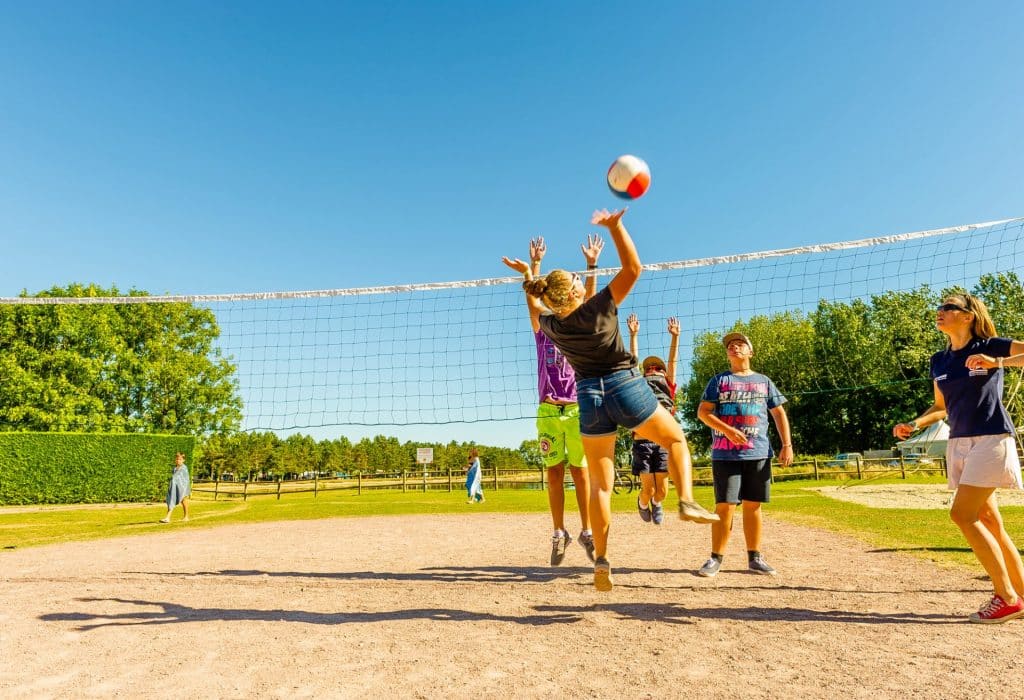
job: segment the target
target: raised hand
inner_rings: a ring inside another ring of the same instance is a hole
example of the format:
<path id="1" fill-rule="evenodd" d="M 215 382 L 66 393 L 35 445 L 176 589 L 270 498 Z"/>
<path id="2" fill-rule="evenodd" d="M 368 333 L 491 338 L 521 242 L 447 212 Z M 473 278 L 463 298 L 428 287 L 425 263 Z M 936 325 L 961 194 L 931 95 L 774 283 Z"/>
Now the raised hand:
<path id="1" fill-rule="evenodd" d="M 667 323 L 667 329 L 669 334 L 675 337 L 678 337 L 680 332 L 680 326 L 678 321 L 676 317 L 669 317 Z"/>
<path id="2" fill-rule="evenodd" d="M 588 265 L 596 265 L 605 243 L 599 234 L 587 234 L 587 245 L 581 245 L 581 249 Z"/>
<path id="3" fill-rule="evenodd" d="M 618 224 L 620 220 L 629 207 L 624 207 L 623 209 L 610 212 L 606 209 L 597 210 L 592 214 L 591 223 L 594 225 L 600 225 L 608 228 L 612 228 Z"/>
<path id="4" fill-rule="evenodd" d="M 640 325 L 639 319 L 635 313 L 628 315 L 627 322 L 627 327 L 631 335 L 634 335 L 638 333 Z"/>
<path id="5" fill-rule="evenodd" d="M 530 270 L 529 264 L 524 261 L 517 258 L 511 259 L 507 257 L 503 257 L 502 262 L 509 267 L 521 274 L 524 274 Z"/>
<path id="6" fill-rule="evenodd" d="M 539 263 L 543 258 L 546 253 L 546 245 L 543 237 L 539 237 L 530 240 L 530 256 L 531 262 Z"/>

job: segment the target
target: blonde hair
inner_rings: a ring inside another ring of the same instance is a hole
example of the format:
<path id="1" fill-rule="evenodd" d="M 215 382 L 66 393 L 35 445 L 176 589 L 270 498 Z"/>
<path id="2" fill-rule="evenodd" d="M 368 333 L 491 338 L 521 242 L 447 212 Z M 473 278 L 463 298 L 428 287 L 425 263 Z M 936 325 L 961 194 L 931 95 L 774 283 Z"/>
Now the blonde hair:
<path id="1" fill-rule="evenodd" d="M 573 289 L 573 275 L 565 270 L 557 269 L 549 272 L 546 276 L 530 280 L 524 281 L 523 288 L 530 295 L 539 298 L 548 308 L 557 313 L 571 304 L 571 296 Z"/>
<path id="2" fill-rule="evenodd" d="M 955 301 L 962 306 L 973 315 L 971 330 L 973 336 L 980 339 L 986 339 L 995 337 L 997 333 L 992 319 L 986 306 L 982 300 L 970 294 L 965 292 L 946 295 L 945 299 Z"/>

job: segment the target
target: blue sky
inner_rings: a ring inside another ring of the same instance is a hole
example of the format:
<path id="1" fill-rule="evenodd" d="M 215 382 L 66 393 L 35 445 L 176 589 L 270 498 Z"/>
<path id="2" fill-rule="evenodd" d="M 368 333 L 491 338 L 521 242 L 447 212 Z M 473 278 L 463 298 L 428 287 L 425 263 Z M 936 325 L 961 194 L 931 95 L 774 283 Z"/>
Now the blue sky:
<path id="1" fill-rule="evenodd" d="M 505 276 L 501 254 L 523 255 L 530 235 L 548 237 L 551 264 L 574 267 L 592 209 L 617 205 L 603 184 L 606 167 L 620 153 L 645 157 L 654 173 L 650 193 L 632 206 L 628 221 L 644 261 L 667 261 L 850 239 L 1023 215 L 1021 155 L 1024 150 L 1024 4 L 1018 2 L 694 3 L 515 2 L 175 3 L 50 2 L 3 4 L 0 15 L 0 297 L 76 281 L 185 294 L 333 288 Z"/>

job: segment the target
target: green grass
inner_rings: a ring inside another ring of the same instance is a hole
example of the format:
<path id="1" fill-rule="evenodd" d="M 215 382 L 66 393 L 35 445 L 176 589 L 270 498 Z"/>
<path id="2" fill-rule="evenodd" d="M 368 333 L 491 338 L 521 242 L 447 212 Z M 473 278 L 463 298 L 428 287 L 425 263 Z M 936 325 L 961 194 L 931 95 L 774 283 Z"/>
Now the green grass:
<path id="1" fill-rule="evenodd" d="M 280 501 L 272 496 L 213 501 L 207 496 L 192 498 L 191 523 L 180 523 L 181 509 L 176 509 L 171 526 L 156 523 L 164 513 L 164 504 L 58 508 L 49 506 L 22 512 L 0 508 L 0 550 L 165 531 L 169 528 L 209 528 L 227 524 L 362 516 L 435 513 L 520 512 L 547 512 L 546 494 L 539 491 L 491 490 L 485 504 L 466 506 L 462 492 L 423 492 L 368 491 L 360 495 L 347 491 L 322 491 L 315 500 L 311 494 L 284 494 Z M 878 509 L 828 498 L 814 490 L 820 486 L 841 485 L 856 487 L 848 481 L 790 481 L 774 484 L 772 503 L 765 507 L 769 517 L 852 535 L 880 549 L 906 552 L 946 564 L 976 565 L 972 554 L 945 510 Z M 1016 542 L 1024 541 L 1024 507 L 1003 507 L 1007 529 Z M 615 495 L 612 508 L 617 512 L 633 513 L 635 493 Z M 695 488 L 697 500 L 709 506 L 713 498 L 709 487 Z M 943 483 L 937 478 L 917 478 L 906 481 L 895 479 L 871 483 Z M 573 494 L 568 492 L 568 508 L 576 509 Z"/>

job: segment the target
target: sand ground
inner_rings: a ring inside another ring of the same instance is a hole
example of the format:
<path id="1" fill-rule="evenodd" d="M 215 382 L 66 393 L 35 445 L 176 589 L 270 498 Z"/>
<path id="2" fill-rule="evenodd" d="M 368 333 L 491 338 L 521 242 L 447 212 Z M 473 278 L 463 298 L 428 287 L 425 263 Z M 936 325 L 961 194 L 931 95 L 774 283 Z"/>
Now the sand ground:
<path id="1" fill-rule="evenodd" d="M 995 626 L 967 624 L 964 617 L 987 599 L 991 588 L 976 570 L 942 567 L 904 552 L 876 550 L 854 539 L 773 520 L 768 512 L 764 550 L 781 575 L 771 578 L 747 573 L 739 522 L 721 573 L 711 580 L 694 574 L 708 554 L 709 528 L 671 520 L 659 528 L 626 513 L 615 516 L 610 552 L 616 586 L 609 594 L 595 592 L 584 550 L 574 544 L 561 568 L 548 566 L 548 516 L 474 513 L 266 523 L 199 529 L 180 523 L 157 535 L 48 546 L 0 553 L 0 696 L 7 698 L 70 697 L 380 697 L 675 697 L 1021 697 L 1023 620 Z"/>

